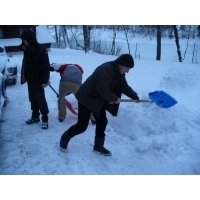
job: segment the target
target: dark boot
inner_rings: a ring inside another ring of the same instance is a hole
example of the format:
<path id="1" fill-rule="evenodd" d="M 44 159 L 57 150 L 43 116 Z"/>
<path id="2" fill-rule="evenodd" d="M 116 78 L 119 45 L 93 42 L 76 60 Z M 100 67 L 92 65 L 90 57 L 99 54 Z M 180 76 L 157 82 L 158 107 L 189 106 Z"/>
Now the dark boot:
<path id="1" fill-rule="evenodd" d="M 37 123 L 41 120 L 38 118 L 31 117 L 30 119 L 26 120 L 26 123 L 29 124 Z"/>
<path id="2" fill-rule="evenodd" d="M 67 130 L 66 133 L 65 131 L 61 137 L 60 142 L 60 147 L 63 149 L 67 149 L 68 144 L 71 138 L 67 133 Z"/>
<path id="3" fill-rule="evenodd" d="M 104 149 L 104 144 L 105 138 L 99 138 L 95 137 L 95 144 L 93 148 L 94 152 L 100 153 L 102 155 L 107 156 L 111 156 L 112 155 L 110 151 L 105 148 Z"/>

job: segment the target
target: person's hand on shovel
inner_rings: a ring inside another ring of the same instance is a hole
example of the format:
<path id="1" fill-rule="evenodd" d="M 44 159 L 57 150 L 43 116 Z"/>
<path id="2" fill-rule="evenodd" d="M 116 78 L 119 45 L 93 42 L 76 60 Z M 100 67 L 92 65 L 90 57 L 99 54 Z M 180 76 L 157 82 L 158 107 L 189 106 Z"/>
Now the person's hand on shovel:
<path id="1" fill-rule="evenodd" d="M 122 101 L 121 100 L 119 97 L 116 101 L 110 102 L 108 103 L 113 104 L 118 104 Z"/>
<path id="2" fill-rule="evenodd" d="M 50 84 L 42 84 L 43 89 L 44 88 L 48 86 Z"/>

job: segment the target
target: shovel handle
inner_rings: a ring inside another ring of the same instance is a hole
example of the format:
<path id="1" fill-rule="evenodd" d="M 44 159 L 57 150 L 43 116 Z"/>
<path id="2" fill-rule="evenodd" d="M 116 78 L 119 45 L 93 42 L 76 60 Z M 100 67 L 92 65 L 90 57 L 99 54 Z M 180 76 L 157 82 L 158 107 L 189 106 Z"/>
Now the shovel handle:
<path id="1" fill-rule="evenodd" d="M 137 100 L 129 99 L 121 99 L 121 102 L 137 102 Z M 139 100 L 139 102 L 149 102 L 149 103 L 153 101 L 147 100 Z"/>
<path id="2" fill-rule="evenodd" d="M 59 95 L 56 91 L 51 85 L 49 81 L 49 84 L 50 88 L 54 91 L 58 98 Z"/>

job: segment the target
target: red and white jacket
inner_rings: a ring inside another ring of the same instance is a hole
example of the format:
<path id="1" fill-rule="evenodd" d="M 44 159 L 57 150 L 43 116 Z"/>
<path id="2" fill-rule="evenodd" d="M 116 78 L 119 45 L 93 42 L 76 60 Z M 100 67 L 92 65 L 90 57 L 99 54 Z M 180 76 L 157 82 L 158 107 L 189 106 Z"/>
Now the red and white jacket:
<path id="1" fill-rule="evenodd" d="M 67 81 L 76 83 L 80 85 L 82 84 L 82 74 L 84 73 L 83 69 L 80 65 L 76 64 L 65 64 L 53 63 L 49 66 L 52 67 L 56 72 L 60 73 L 61 79 L 60 81 L 62 82 L 63 81 Z"/>

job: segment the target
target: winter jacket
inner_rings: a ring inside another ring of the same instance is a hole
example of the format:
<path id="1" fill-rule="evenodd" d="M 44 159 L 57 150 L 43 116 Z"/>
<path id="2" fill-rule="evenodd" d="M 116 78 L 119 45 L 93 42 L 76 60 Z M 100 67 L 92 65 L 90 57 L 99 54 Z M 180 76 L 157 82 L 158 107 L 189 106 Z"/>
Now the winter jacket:
<path id="1" fill-rule="evenodd" d="M 24 39 L 31 45 L 27 47 L 22 43 L 19 47 L 24 53 L 23 62 L 22 60 L 21 79 L 21 84 L 23 84 L 27 82 L 27 81 L 32 84 L 35 85 L 47 84 L 49 80 L 50 72 L 50 66 L 48 54 L 47 50 L 44 48 L 38 43 L 36 38 L 33 32 L 29 30 L 27 30 L 22 33 L 20 37 L 22 40 Z"/>
<path id="2" fill-rule="evenodd" d="M 121 98 L 122 93 L 129 97 L 129 98 L 137 100 L 139 99 L 136 92 L 128 85 L 126 80 L 125 78 L 125 74 L 120 73 L 118 68 L 115 59 L 115 61 L 112 61 L 104 63 L 96 68 L 92 75 L 88 77 L 84 83 L 81 86 L 75 95 L 78 101 L 94 114 L 94 115 L 99 116 L 103 107 L 106 104 L 107 111 L 114 116 L 117 116 L 119 105 L 120 104 L 109 104 L 109 102 L 112 102 L 117 101 L 118 97 Z"/>
<path id="3" fill-rule="evenodd" d="M 53 63 L 50 65 L 51 71 L 55 71 L 60 73 L 61 79 L 60 81 L 62 82 L 63 81 L 68 81 L 74 83 L 76 83 L 80 85 L 82 84 L 82 77 L 83 71 L 82 67 L 77 64 L 61 64 Z"/>

